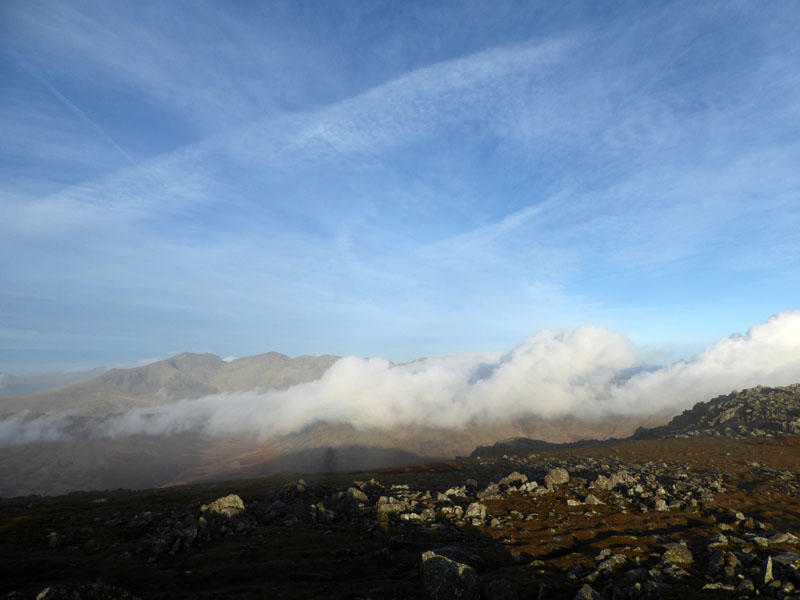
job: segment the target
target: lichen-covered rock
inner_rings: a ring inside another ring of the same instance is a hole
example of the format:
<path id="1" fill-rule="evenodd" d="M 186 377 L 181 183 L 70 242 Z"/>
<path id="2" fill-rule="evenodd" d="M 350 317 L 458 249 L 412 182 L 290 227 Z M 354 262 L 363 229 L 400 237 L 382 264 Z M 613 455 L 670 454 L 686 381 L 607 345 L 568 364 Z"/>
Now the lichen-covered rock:
<path id="1" fill-rule="evenodd" d="M 598 571 L 613 571 L 617 569 L 626 564 L 627 560 L 625 556 L 621 554 L 614 554 L 600 563 L 597 568 Z"/>
<path id="2" fill-rule="evenodd" d="M 426 600 L 479 600 L 481 592 L 479 579 L 475 570 L 469 566 L 433 552 L 429 551 L 422 554 L 422 564 L 421 573 Z"/>
<path id="3" fill-rule="evenodd" d="M 237 494 L 230 494 L 230 495 L 219 498 L 209 504 L 201 506 L 201 511 L 219 515 L 228 518 L 241 514 L 245 511 L 245 506 L 243 501 Z"/>
<path id="4" fill-rule="evenodd" d="M 675 565 L 687 565 L 693 563 L 693 556 L 691 551 L 685 543 L 671 543 L 665 545 L 666 550 L 662 556 L 662 562 Z"/>
<path id="5" fill-rule="evenodd" d="M 771 556 L 768 556 L 760 572 L 759 581 L 760 585 L 767 585 L 771 583 L 774 579 L 773 572 L 773 562 Z"/>

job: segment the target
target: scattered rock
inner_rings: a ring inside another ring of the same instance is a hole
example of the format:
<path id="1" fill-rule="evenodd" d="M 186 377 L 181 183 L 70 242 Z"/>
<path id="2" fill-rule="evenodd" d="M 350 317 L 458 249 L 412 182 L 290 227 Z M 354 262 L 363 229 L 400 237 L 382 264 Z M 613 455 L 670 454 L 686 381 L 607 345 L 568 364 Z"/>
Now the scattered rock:
<path id="1" fill-rule="evenodd" d="M 767 585 L 771 583 L 774 579 L 773 572 L 773 562 L 771 556 L 767 556 L 767 558 L 761 571 L 759 579 L 759 583 L 762 585 Z"/>
<path id="2" fill-rule="evenodd" d="M 464 518 L 470 520 L 475 524 L 482 524 L 486 517 L 487 507 L 481 503 L 475 502 L 470 504 L 464 514 Z"/>
<path id="3" fill-rule="evenodd" d="M 667 549 L 662 556 L 662 562 L 680 566 L 691 564 L 693 561 L 692 553 L 685 543 L 670 543 L 663 546 Z"/>
<path id="4" fill-rule="evenodd" d="M 569 472 L 563 468 L 554 468 L 549 471 L 545 477 L 544 481 L 546 486 L 550 487 L 554 485 L 559 485 L 568 483 L 570 480 Z"/>
<path id="5" fill-rule="evenodd" d="M 448 600 L 452 599 L 465 600 L 479 600 L 481 591 L 479 579 L 475 570 L 469 566 L 433 552 L 429 551 L 422 554 L 422 560 L 421 573 L 426 600 Z"/>
<path id="6" fill-rule="evenodd" d="M 627 560 L 625 556 L 621 554 L 614 554 L 600 563 L 597 567 L 597 571 L 612 571 L 617 569 L 626 564 Z"/>
<path id="7" fill-rule="evenodd" d="M 601 505 L 605 503 L 603 502 L 593 494 L 588 494 L 584 500 L 585 504 L 590 505 Z"/>

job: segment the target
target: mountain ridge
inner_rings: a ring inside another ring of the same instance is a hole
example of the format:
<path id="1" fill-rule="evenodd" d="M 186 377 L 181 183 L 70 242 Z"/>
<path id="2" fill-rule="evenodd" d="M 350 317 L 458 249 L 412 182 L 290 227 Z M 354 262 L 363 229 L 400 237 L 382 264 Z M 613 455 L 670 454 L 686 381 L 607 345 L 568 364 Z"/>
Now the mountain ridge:
<path id="1" fill-rule="evenodd" d="M 208 353 L 201 354 L 185 352 L 169 358 L 142 366 L 123 369 L 111 369 L 89 380 L 28 396 L 0 399 L 0 416 L 24 410 L 40 413 L 52 410 L 80 410 L 89 408 L 95 413 L 104 411 L 112 412 L 137 406 L 151 406 L 164 401 L 199 398 L 207 395 L 270 389 L 283 390 L 295 385 L 319 379 L 340 357 L 329 355 L 312 356 L 302 355 L 295 358 L 276 352 L 272 352 L 226 361 L 216 355 Z"/>

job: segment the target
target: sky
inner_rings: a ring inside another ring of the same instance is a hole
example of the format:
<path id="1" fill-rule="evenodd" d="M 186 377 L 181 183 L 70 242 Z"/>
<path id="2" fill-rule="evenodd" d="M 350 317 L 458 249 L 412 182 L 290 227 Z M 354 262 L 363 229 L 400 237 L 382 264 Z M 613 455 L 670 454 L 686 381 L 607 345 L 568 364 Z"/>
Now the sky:
<path id="1" fill-rule="evenodd" d="M 569 331 L 588 324 L 623 336 L 656 363 L 686 358 L 800 305 L 800 8 L 796 2 L 393 2 L 99 2 L 8 0 L 0 3 L 0 371 L 14 373 L 122 365 L 197 350 L 235 357 L 267 352 L 377 356 L 396 361 L 461 352 L 501 353 L 544 331 Z"/>

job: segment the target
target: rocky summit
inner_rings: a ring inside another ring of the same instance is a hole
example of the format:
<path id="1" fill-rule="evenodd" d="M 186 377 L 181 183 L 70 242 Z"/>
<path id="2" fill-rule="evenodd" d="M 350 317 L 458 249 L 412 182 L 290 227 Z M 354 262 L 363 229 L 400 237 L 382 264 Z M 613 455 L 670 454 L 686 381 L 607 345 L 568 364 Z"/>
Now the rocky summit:
<path id="1" fill-rule="evenodd" d="M 691 410 L 685 411 L 665 426 L 648 429 L 640 428 L 633 436 L 637 438 L 646 439 L 673 437 L 724 436 L 742 439 L 748 437 L 800 436 L 800 384 L 794 384 L 790 386 L 769 388 L 761 386 L 720 396 L 710 401 L 697 403 Z"/>
<path id="2" fill-rule="evenodd" d="M 786 388 L 761 388 L 716 399 L 677 418 L 674 426 L 640 438 L 597 444 L 547 447 L 547 451 L 481 455 L 448 462 L 353 473 L 298 475 L 132 492 L 77 493 L 54 498 L 28 497 L 0 500 L 0 597 L 84 600 L 115 598 L 257 598 L 563 600 L 583 599 L 800 598 L 800 438 L 776 422 L 792 423 L 797 386 Z"/>

